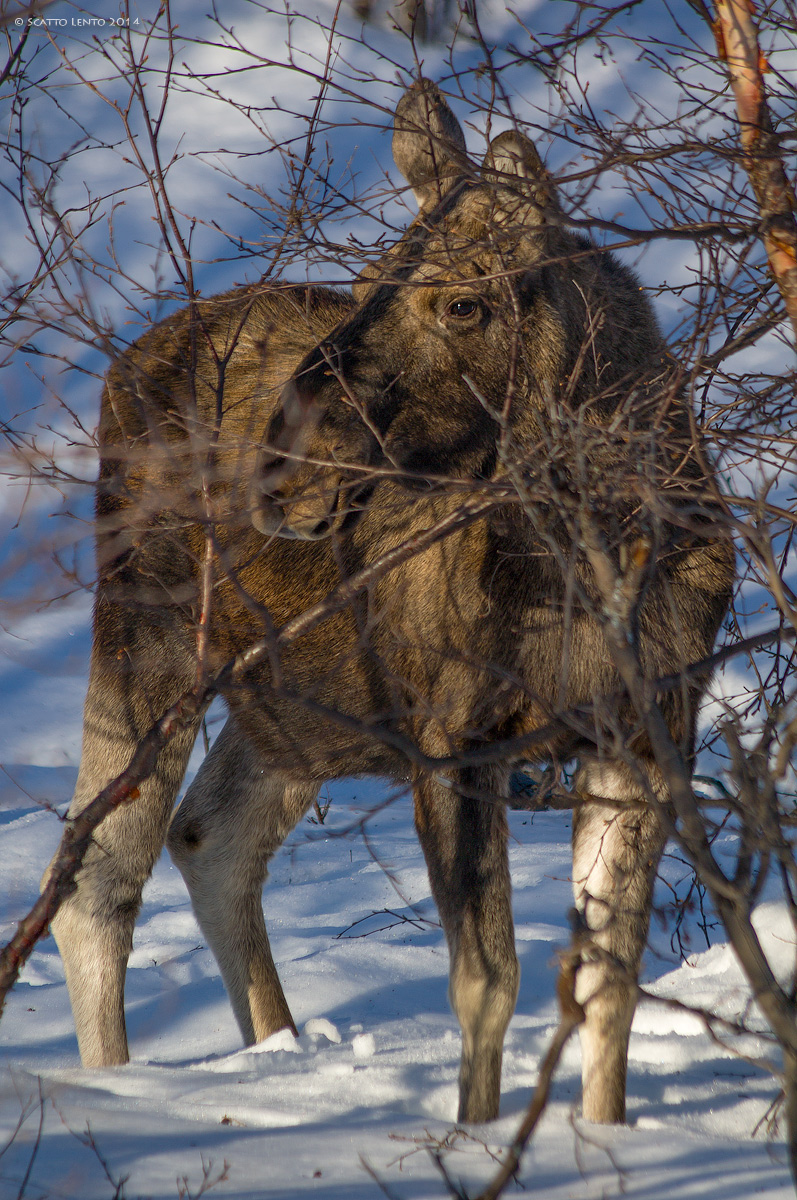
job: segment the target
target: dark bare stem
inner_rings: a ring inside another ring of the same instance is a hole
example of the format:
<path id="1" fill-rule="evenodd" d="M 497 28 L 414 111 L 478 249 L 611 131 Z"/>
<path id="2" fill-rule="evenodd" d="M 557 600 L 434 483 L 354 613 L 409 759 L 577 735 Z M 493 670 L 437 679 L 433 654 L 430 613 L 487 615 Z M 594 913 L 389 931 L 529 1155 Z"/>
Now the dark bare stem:
<path id="1" fill-rule="evenodd" d="M 689 767 L 675 744 L 656 697 L 654 684 L 645 679 L 632 636 L 632 617 L 638 594 L 632 568 L 624 576 L 615 571 L 599 532 L 586 511 L 581 515 L 585 548 L 601 596 L 604 621 L 603 626 L 609 652 L 649 738 L 653 754 L 667 786 L 678 822 L 677 835 L 700 880 L 706 887 L 756 999 L 784 1052 L 790 1151 L 793 1177 L 797 1185 L 797 1012 L 794 995 L 781 987 L 763 950 L 751 920 L 752 902 L 747 890 L 728 878 L 716 862 L 691 784 Z"/>
<path id="2" fill-rule="evenodd" d="M 41 1145 L 44 1127 L 45 1115 L 45 1102 L 42 1087 L 41 1077 L 38 1082 L 38 1124 L 28 1163 L 17 1194 L 17 1200 L 24 1200 L 24 1195 Z"/>
<path id="3" fill-rule="evenodd" d="M 497 1200 L 519 1169 L 522 1156 L 547 1106 L 555 1072 L 568 1041 L 585 1018 L 584 1010 L 575 997 L 575 983 L 579 960 L 578 952 L 572 952 L 563 957 L 557 984 L 557 992 L 560 1008 L 560 1022 L 540 1067 L 538 1081 L 525 1115 L 509 1148 L 504 1163 L 486 1189 L 477 1196 L 474 1200 Z"/>

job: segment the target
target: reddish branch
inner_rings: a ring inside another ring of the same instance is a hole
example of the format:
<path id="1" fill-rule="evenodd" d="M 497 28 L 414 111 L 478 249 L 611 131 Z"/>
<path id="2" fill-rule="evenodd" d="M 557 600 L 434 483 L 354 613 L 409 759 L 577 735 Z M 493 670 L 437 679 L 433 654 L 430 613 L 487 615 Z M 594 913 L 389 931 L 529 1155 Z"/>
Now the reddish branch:
<path id="1" fill-rule="evenodd" d="M 126 770 L 114 780 L 77 816 L 67 820 L 56 857 L 49 872 L 48 879 L 37 902 L 18 926 L 15 934 L 0 954 L 0 1016 L 3 1010 L 5 999 L 37 942 L 44 935 L 63 901 L 74 890 L 74 880 L 92 840 L 94 831 L 109 813 L 123 803 L 135 800 L 138 795 L 138 787 L 154 771 L 160 752 L 169 740 L 201 711 L 203 697 L 192 693 L 180 699 L 150 730 L 140 742 Z"/>
<path id="2" fill-rule="evenodd" d="M 778 138 L 774 131 L 767 101 L 763 75 L 768 66 L 759 46 L 757 30 L 752 18 L 753 7 L 750 0 L 718 0 L 715 30 L 719 54 L 727 63 L 740 124 L 740 139 L 745 154 L 744 165 L 750 179 L 760 211 L 762 235 L 771 271 L 783 298 L 797 339 L 797 205 L 794 192 L 784 169 Z"/>
<path id="3" fill-rule="evenodd" d="M 74 881 L 96 828 L 113 809 L 137 798 L 138 789 L 155 768 L 159 753 L 172 737 L 194 719 L 214 696 L 241 682 L 247 672 L 354 601 L 361 594 L 393 570 L 446 536 L 482 518 L 492 508 L 518 498 L 498 487 L 486 496 L 466 498 L 458 509 L 409 539 L 337 586 L 328 596 L 230 660 L 209 682 L 199 679 L 194 689 L 184 694 L 142 738 L 126 770 L 108 785 L 77 817 L 69 819 L 45 886 L 36 904 L 18 925 L 16 933 L 0 953 L 0 1017 L 5 999 L 39 939 L 43 937 L 62 903 L 75 887 Z M 681 683 L 685 675 L 713 668 L 733 654 L 746 653 L 784 636 L 779 627 L 756 635 L 686 669 L 681 675 L 655 680 L 653 691 L 666 690 Z M 470 753 L 474 762 L 498 755 L 518 754 L 537 740 L 544 740 L 551 733 L 546 727 L 522 738 L 509 739 Z M 441 770 L 452 765 L 454 759 L 424 757 L 407 739 L 396 739 L 404 753 L 424 770 Z M 322 715 L 345 722 L 345 716 L 325 710 Z"/>
<path id="4" fill-rule="evenodd" d="M 35 905 L 18 925 L 16 933 L 0 953 L 0 1017 L 7 995 L 39 939 L 45 935 L 61 904 L 74 889 L 75 879 L 96 829 L 109 813 L 121 804 L 136 800 L 139 787 L 154 771 L 160 752 L 176 733 L 196 718 L 215 695 L 240 681 L 246 673 L 265 659 L 271 651 L 283 647 L 351 604 L 358 595 L 385 575 L 441 539 L 479 519 L 507 498 L 481 497 L 466 499 L 456 511 L 409 539 L 342 583 L 323 600 L 287 623 L 274 636 L 257 642 L 228 662 L 212 681 L 203 684 L 200 679 L 195 688 L 181 697 L 140 741 L 127 769 L 113 781 L 75 818 L 69 818 L 45 886 Z"/>

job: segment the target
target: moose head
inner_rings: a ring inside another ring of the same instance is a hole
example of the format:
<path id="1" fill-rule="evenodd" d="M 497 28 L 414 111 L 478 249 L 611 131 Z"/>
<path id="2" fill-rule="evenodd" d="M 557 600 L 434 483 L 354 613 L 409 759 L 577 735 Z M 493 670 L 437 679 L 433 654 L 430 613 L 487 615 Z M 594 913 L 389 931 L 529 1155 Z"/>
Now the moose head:
<path id="1" fill-rule="evenodd" d="M 389 477 L 410 489 L 443 486 L 448 480 L 488 480 L 507 456 L 528 460 L 541 438 L 550 397 L 565 398 L 590 423 L 607 418 L 632 388 L 638 393 L 663 372 L 664 351 L 655 320 L 631 273 L 566 228 L 553 185 L 532 142 L 516 130 L 495 137 L 479 168 L 465 156 L 463 132 L 435 84 L 422 79 L 404 94 L 395 112 L 393 158 L 415 194 L 421 211 L 404 236 L 361 276 L 353 289 L 359 307 L 306 357 L 286 387 L 267 428 L 250 498 L 254 525 L 265 534 L 313 540 L 354 526 L 380 478 Z"/>

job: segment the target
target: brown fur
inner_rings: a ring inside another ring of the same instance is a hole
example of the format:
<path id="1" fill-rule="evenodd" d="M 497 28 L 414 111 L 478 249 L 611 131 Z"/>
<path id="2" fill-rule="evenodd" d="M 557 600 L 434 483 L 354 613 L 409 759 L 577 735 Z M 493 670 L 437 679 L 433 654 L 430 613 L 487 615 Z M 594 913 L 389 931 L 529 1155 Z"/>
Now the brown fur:
<path id="1" fill-rule="evenodd" d="M 732 580 L 732 552 L 711 527 L 710 477 L 654 316 L 632 273 L 565 230 L 553 190 L 534 148 L 517 134 L 496 138 L 481 169 L 469 164 L 455 120 L 434 86 L 422 81 L 407 93 L 397 111 L 394 154 L 422 204 L 419 220 L 347 296 L 310 288 L 233 292 L 165 321 L 135 346 L 109 373 L 101 423 L 103 460 L 98 499 L 100 583 L 77 807 L 126 764 L 136 738 L 193 681 L 201 564 L 209 519 L 220 551 L 208 646 L 213 668 L 442 515 L 457 511 L 464 482 L 502 476 L 524 496 L 415 556 L 340 613 L 258 668 L 227 696 L 232 717 L 173 819 L 168 841 L 222 970 L 244 1037 L 251 1042 L 293 1023 L 271 957 L 259 899 L 269 857 L 309 804 L 320 780 L 340 774 L 375 773 L 414 779 L 416 823 L 451 954 L 451 1000 L 464 1032 L 459 1119 L 486 1120 L 498 1114 L 502 1042 L 518 991 L 503 810 L 508 763 L 468 760 L 468 754 L 559 720 L 536 753 L 581 756 L 575 790 L 587 801 L 574 824 L 574 887 L 588 942 L 577 997 L 586 1006 L 584 1115 L 602 1121 L 623 1120 L 628 1033 L 662 833 L 639 778 L 606 751 L 598 724 L 566 715 L 620 690 L 594 609 L 598 595 L 579 546 L 586 503 L 618 565 L 642 533 L 655 550 L 637 618 L 640 656 L 651 678 L 672 674 L 708 653 L 726 608 Z M 124 1062 L 123 977 L 141 887 L 160 848 L 191 743 L 190 733 L 166 753 L 136 804 L 117 811 L 101 828 L 77 890 L 56 921 L 85 1063 Z M 689 755 L 702 683 L 694 681 L 660 698 L 673 734 Z M 462 756 L 458 769 L 421 775 L 396 747 L 400 737 L 431 757 Z M 644 780 L 666 802 L 645 738 L 630 730 Z"/>

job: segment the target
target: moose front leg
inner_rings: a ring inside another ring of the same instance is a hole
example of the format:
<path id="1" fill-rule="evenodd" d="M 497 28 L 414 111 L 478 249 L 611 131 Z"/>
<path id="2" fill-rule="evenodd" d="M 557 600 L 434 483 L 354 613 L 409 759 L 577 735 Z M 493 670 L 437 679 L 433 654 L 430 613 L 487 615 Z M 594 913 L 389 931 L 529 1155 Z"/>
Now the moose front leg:
<path id="1" fill-rule="evenodd" d="M 666 840 L 660 821 L 625 765 L 594 760 L 583 764 L 576 777 L 575 790 L 580 799 L 573 819 L 573 887 L 582 926 L 577 937 L 586 940 L 576 982 L 576 999 L 585 1007 L 586 1019 L 581 1028 L 583 1116 L 592 1122 L 624 1123 L 628 1046 L 636 999 L 636 982 L 647 937 L 656 869 Z M 655 779 L 655 767 L 647 766 L 648 778 Z"/>
<path id="2" fill-rule="evenodd" d="M 449 787 L 427 777 L 415 789 L 415 823 L 427 863 L 432 891 L 440 914 L 450 953 L 450 1000 L 463 1032 L 458 1121 L 481 1122 L 498 1118 L 503 1041 L 517 999 L 519 969 L 515 950 L 507 851 L 507 828 L 503 799 L 507 785 L 506 773 L 489 768 L 459 772 Z"/>
<path id="3" fill-rule="evenodd" d="M 297 781 L 272 768 L 230 717 L 173 817 L 166 844 L 188 887 L 197 920 L 217 960 L 245 1044 L 250 1045 L 285 1027 L 297 1033 L 272 957 L 262 908 L 262 888 L 269 859 L 309 808 L 318 790 L 317 782 Z"/>

